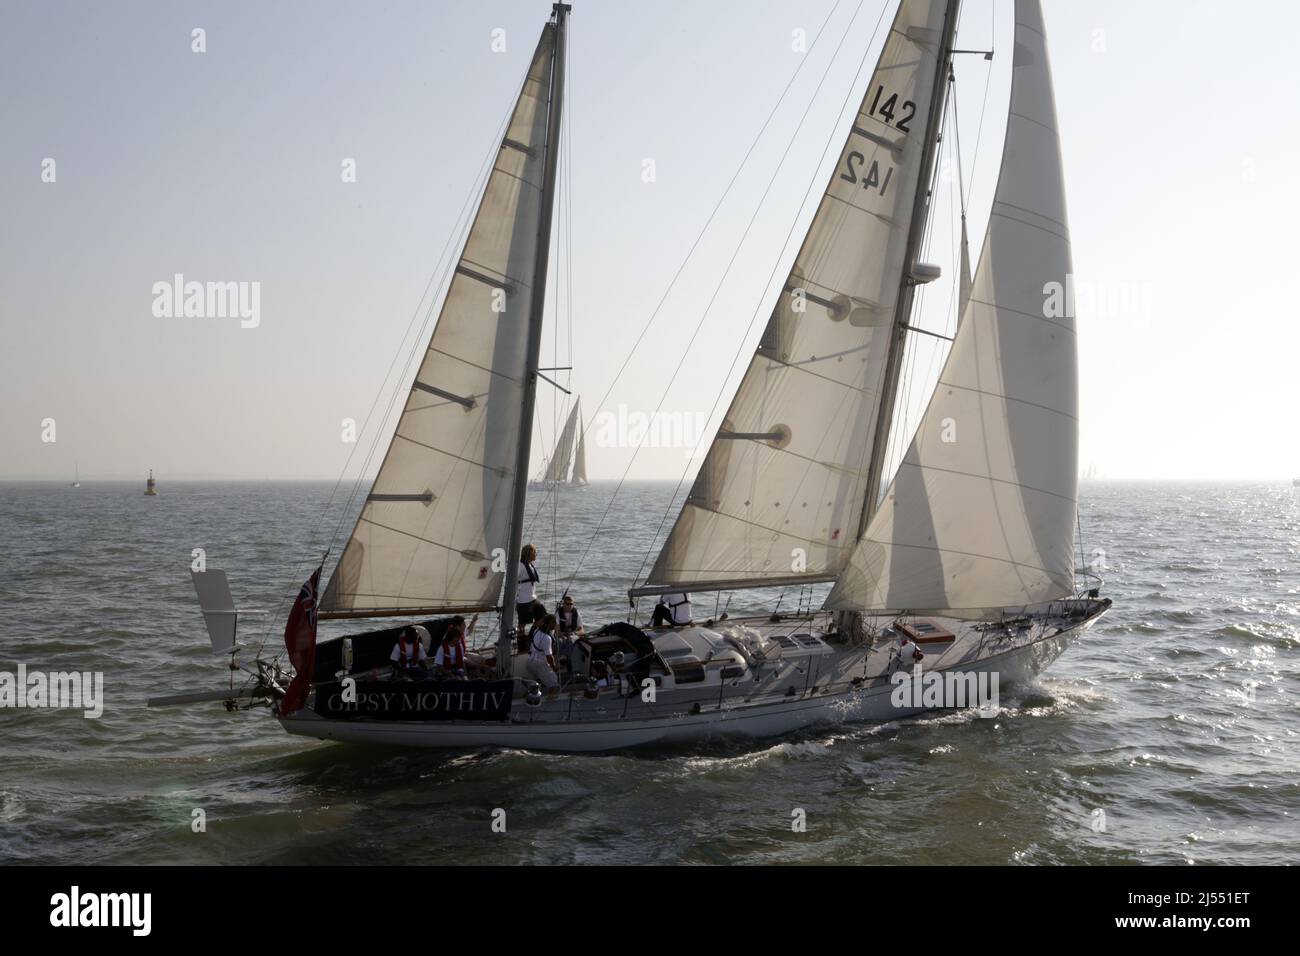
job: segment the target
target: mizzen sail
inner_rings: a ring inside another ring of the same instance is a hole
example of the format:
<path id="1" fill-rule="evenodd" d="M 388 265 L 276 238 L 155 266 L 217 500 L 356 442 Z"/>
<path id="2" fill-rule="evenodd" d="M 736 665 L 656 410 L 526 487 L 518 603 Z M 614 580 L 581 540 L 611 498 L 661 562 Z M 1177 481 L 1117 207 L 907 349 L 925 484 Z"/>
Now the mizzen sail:
<path id="1" fill-rule="evenodd" d="M 965 312 L 935 393 L 887 493 L 827 601 L 828 608 L 949 611 L 967 616 L 1054 600 L 1073 592 L 1073 545 L 1077 489 L 1077 378 L 1075 321 L 1067 297 L 1071 260 L 1057 121 L 1041 13 L 1037 0 L 1017 0 L 1011 103 L 1001 169 L 989 223 Z"/>
<path id="2" fill-rule="evenodd" d="M 546 131 L 556 27 L 548 23 L 540 39 L 426 351 L 385 458 L 320 606 L 324 615 L 495 607 L 501 592 L 502 574 L 492 569 L 492 552 L 507 545 L 521 420 L 521 399 L 527 368 L 527 340 L 543 192 Z"/>
<path id="3" fill-rule="evenodd" d="M 865 494 L 864 468 L 873 440 L 883 370 L 905 258 L 909 220 L 921 168 L 946 4 L 937 0 L 903 0 L 823 198 L 761 340 L 677 520 L 648 578 L 648 584 L 732 587 L 833 579 L 847 561 L 857 532 Z"/>

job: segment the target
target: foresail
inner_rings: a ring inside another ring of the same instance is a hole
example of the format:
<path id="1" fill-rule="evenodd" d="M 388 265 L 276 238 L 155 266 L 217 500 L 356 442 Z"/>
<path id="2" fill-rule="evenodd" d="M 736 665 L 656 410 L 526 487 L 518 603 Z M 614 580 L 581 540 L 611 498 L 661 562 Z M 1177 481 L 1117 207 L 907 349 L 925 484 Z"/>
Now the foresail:
<path id="1" fill-rule="evenodd" d="M 542 34 L 429 343 L 388 450 L 349 542 L 321 601 L 322 612 L 494 607 L 499 599 L 503 575 L 492 568 L 492 550 L 506 548 L 526 363 L 526 335 L 539 226 L 548 101 L 554 46 L 554 26 L 548 25 Z"/>
<path id="2" fill-rule="evenodd" d="M 874 434 L 879 392 L 905 256 L 909 221 L 922 160 L 945 8 L 939 0 L 903 0 L 829 184 L 761 340 L 675 524 L 649 576 L 649 585 L 689 583 L 741 587 L 770 582 L 831 580 L 844 564 L 857 533 L 865 494 L 864 469 Z"/>
<path id="3" fill-rule="evenodd" d="M 579 431 L 577 448 L 575 455 L 571 480 L 573 484 L 588 484 L 585 456 L 585 429 L 579 411 L 578 418 L 578 425 Z"/>
<path id="4" fill-rule="evenodd" d="M 1068 296 L 1071 261 L 1055 106 L 1038 0 L 1017 0 L 1011 103 L 1001 170 L 989 224 L 966 309 L 935 393 L 886 496 L 827 601 L 830 608 L 952 611 L 967 616 L 1053 600 L 1073 592 L 1073 545 L 1077 489 L 1077 379 L 1075 323 Z"/>
<path id="5" fill-rule="evenodd" d="M 576 403 L 568 417 L 555 447 L 553 456 L 548 464 L 545 474 L 545 480 L 563 482 L 567 480 L 570 462 L 573 455 L 575 434 L 578 426 L 578 409 Z"/>

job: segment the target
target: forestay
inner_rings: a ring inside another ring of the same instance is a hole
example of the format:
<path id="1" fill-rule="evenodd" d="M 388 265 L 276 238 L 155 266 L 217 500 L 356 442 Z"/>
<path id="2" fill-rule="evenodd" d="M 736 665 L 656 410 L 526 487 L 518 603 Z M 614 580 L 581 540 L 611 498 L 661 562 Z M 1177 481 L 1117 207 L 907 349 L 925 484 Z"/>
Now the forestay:
<path id="1" fill-rule="evenodd" d="M 830 608 L 949 611 L 970 616 L 1057 599 L 1073 591 L 1077 478 L 1077 382 L 1075 321 L 1066 294 L 1071 265 L 1056 113 L 1038 0 L 1017 0 L 1011 102 L 1002 164 L 988 228 L 965 312 L 935 393 L 886 495 L 826 603 Z"/>
<path id="2" fill-rule="evenodd" d="M 774 582 L 830 580 L 844 565 L 856 534 L 865 495 L 863 468 L 870 451 L 891 324 L 903 270 L 909 220 L 924 150 L 925 127 L 934 85 L 945 4 L 936 0 L 903 0 L 827 188 L 769 322 L 679 516 L 649 576 L 649 585 L 684 584 L 742 587 Z"/>
<path id="3" fill-rule="evenodd" d="M 521 395 L 526 369 L 526 340 L 541 206 L 545 137 L 556 28 L 548 24 L 541 37 L 449 288 L 437 323 L 388 450 L 344 553 L 320 603 L 323 613 L 493 607 L 498 601 L 503 577 L 492 569 L 491 550 L 506 547 L 516 453 L 521 431 Z"/>

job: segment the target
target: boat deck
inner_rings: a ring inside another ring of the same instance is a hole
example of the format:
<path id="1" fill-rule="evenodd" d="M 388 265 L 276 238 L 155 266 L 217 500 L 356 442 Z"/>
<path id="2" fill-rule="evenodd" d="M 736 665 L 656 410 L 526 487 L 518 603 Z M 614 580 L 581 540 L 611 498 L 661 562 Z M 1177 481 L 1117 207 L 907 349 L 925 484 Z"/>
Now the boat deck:
<path id="1" fill-rule="evenodd" d="M 734 619 L 711 626 L 642 631 L 624 624 L 590 642 L 558 692 L 548 697 L 526 674 L 526 657 L 515 655 L 515 680 L 433 681 L 382 681 L 362 694 L 364 702 L 345 709 L 331 705 L 341 686 L 336 679 L 314 685 L 313 705 L 280 721 L 288 732 L 325 739 L 426 747 L 509 746 L 565 752 L 596 751 L 697 740 L 715 736 L 767 737 L 826 722 L 889 720 L 948 705 L 942 702 L 895 702 L 894 691 L 901 688 L 899 650 L 906 636 L 919 643 L 925 656 L 920 665 L 925 673 L 961 674 L 963 681 L 987 674 L 986 685 L 998 674 L 1000 685 L 1034 677 L 1106 611 L 1109 600 L 1081 599 L 1056 602 L 1029 615 L 990 624 L 933 617 L 879 620 L 856 642 L 834 631 L 832 615 L 824 613 L 788 619 Z M 365 654 L 374 654 L 383 631 L 366 635 Z M 482 711 L 489 697 L 497 709 L 491 717 Z M 328 693 L 323 713 L 318 698 Z"/>
<path id="2" fill-rule="evenodd" d="M 1101 601 L 1058 601 L 1039 613 L 994 623 L 935 617 L 880 620 L 870 642 L 853 645 L 834 632 L 833 615 L 827 612 L 775 621 L 765 618 L 732 619 L 707 627 L 646 629 L 659 660 L 648 676 L 654 683 L 653 700 L 645 693 L 644 676 L 614 675 L 594 687 L 586 672 L 571 673 L 563 668 L 559 693 L 529 705 L 526 694 L 517 691 L 511 710 L 512 721 L 572 721 L 642 718 L 676 712 L 686 714 L 842 694 L 855 689 L 871 690 L 888 684 L 900 666 L 911 672 L 910 662 L 901 662 L 898 650 L 906 638 L 912 639 L 925 655 L 919 666 L 925 671 L 983 670 L 997 658 L 1024 657 L 1019 652 L 1098 613 Z M 780 645 L 779 657 L 761 661 L 747 660 L 729 644 L 720 643 L 715 635 L 744 628 Z M 526 653 L 514 655 L 514 676 L 519 683 L 529 682 Z M 1007 681 L 1026 677 L 1040 668 L 1017 666 L 1022 673 L 1007 673 Z"/>

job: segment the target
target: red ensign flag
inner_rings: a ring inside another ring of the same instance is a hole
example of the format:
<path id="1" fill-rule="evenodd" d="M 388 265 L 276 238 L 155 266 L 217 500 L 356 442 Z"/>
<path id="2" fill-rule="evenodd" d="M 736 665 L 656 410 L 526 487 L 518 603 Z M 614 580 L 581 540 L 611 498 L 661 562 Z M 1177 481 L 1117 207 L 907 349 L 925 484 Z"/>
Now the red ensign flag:
<path id="1" fill-rule="evenodd" d="M 285 633 L 285 645 L 295 674 L 280 705 L 281 715 L 291 714 L 303 707 L 309 693 L 314 662 L 317 626 L 317 606 L 320 579 L 324 561 L 302 586 L 288 617 Z"/>

